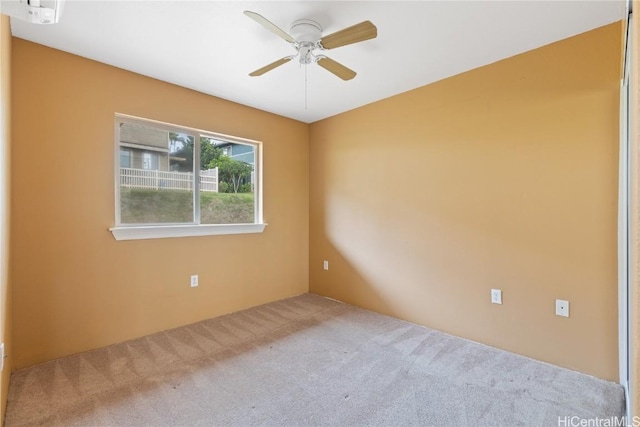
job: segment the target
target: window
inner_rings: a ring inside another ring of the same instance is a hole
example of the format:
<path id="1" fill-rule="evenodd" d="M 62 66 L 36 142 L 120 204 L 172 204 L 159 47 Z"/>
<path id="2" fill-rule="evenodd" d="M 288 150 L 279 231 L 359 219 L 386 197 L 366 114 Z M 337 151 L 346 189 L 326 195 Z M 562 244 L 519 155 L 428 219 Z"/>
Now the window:
<path id="1" fill-rule="evenodd" d="M 146 152 L 144 153 L 143 154 L 143 169 L 148 170 L 158 170 L 158 155 L 154 153 Z"/>
<path id="2" fill-rule="evenodd" d="M 195 129 L 116 114 L 115 138 L 116 144 L 115 188 L 116 192 L 116 226 L 110 229 L 117 240 L 262 232 L 265 225 L 262 221 L 261 179 L 261 143 Z M 231 156 L 231 152 L 238 152 L 238 156 Z"/>
<path id="3" fill-rule="evenodd" d="M 130 168 L 131 166 L 131 152 L 130 150 L 122 149 L 121 147 L 120 152 L 120 167 L 123 168 Z"/>

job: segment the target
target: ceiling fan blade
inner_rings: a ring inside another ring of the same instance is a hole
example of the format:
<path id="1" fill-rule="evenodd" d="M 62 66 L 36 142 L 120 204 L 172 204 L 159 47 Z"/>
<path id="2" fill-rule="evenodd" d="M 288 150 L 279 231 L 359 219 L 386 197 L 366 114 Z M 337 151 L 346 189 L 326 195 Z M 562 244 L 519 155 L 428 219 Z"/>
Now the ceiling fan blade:
<path id="1" fill-rule="evenodd" d="M 351 80 L 356 76 L 356 72 L 337 62 L 327 57 L 323 56 L 317 60 L 318 65 L 319 65 L 343 80 Z"/>
<path id="2" fill-rule="evenodd" d="M 331 49 L 359 42 L 371 39 L 377 37 L 377 27 L 369 21 L 365 21 L 323 37 L 320 41 L 321 46 L 325 49 Z"/>
<path id="3" fill-rule="evenodd" d="M 256 70 L 249 74 L 251 77 L 260 76 L 269 71 L 288 62 L 293 58 L 291 57 L 284 57 L 259 69 Z"/>
<path id="4" fill-rule="evenodd" d="M 295 43 L 295 39 L 283 30 L 278 27 L 274 24 L 259 14 L 248 10 L 243 12 L 244 14 L 263 26 L 266 29 L 280 37 L 286 41 L 290 43 Z"/>

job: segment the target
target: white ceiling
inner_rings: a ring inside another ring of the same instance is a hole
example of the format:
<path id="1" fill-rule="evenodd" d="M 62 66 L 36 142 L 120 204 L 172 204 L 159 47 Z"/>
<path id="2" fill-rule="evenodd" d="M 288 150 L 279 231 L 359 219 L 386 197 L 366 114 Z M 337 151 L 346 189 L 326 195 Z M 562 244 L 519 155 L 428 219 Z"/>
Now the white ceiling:
<path id="1" fill-rule="evenodd" d="M 313 122 L 484 65 L 620 20 L 624 15 L 625 0 L 540 1 L 282 1 L 79 1 L 67 0 L 59 25 L 36 25 L 11 19 L 12 33 L 18 37 L 202 92 L 305 122 Z M 307 105 L 305 109 L 305 69 L 292 61 L 260 77 L 249 77 L 248 72 L 295 52 L 290 45 L 245 16 L 243 10 L 251 10 L 261 14 L 286 31 L 297 18 L 313 19 L 322 25 L 325 35 L 365 20 L 371 20 L 378 28 L 378 38 L 328 51 L 326 55 L 359 72 L 355 79 L 345 82 L 314 64 L 307 67 Z"/>

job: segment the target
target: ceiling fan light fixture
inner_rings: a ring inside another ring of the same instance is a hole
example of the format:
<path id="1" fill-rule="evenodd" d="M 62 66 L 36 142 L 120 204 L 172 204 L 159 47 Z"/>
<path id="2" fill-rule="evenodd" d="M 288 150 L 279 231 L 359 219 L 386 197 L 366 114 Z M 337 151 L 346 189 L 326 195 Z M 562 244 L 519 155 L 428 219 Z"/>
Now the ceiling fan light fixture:
<path id="1" fill-rule="evenodd" d="M 311 63 L 314 56 L 313 51 L 315 48 L 315 44 L 310 42 L 301 42 L 298 49 L 299 59 L 300 64 L 307 65 Z"/>

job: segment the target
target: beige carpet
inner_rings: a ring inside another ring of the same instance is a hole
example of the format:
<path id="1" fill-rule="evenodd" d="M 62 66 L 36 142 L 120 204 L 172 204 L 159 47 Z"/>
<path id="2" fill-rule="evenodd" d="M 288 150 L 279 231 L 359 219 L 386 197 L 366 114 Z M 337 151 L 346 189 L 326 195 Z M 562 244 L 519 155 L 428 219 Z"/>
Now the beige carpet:
<path id="1" fill-rule="evenodd" d="M 257 425 L 290 426 L 323 425 L 340 426 L 365 425 L 444 425 L 457 426 L 558 425 L 558 418 L 575 416 L 583 418 L 622 416 L 624 407 L 622 387 L 590 377 L 313 295 L 308 294 L 96 350 L 52 361 L 15 372 L 11 379 L 5 426 L 35 425 L 188 426 L 196 425 L 241 426 Z"/>

